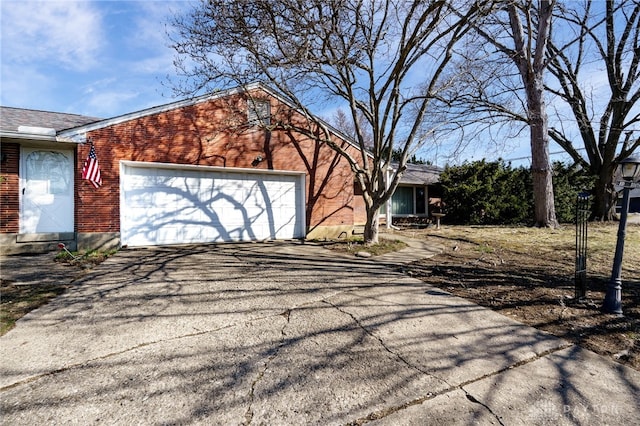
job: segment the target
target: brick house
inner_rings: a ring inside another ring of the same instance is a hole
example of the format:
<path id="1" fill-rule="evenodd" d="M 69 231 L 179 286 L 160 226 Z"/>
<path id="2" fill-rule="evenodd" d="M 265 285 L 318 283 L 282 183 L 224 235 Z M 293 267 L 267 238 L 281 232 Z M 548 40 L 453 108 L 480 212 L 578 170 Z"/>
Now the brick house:
<path id="1" fill-rule="evenodd" d="M 295 130 L 309 125 L 283 98 L 264 86 L 255 84 L 246 91 L 235 89 L 160 106 L 104 120 L 81 116 L 2 107 L 1 144 L 0 242 L 4 253 L 52 250 L 61 242 L 74 249 L 105 249 L 121 245 L 134 246 L 250 240 L 337 237 L 351 234 L 355 225 L 365 221 L 362 198 L 354 196 L 353 174 L 347 162 L 327 145 L 316 141 Z M 102 185 L 98 188 L 81 178 L 82 168 L 93 144 L 101 170 Z M 358 150 L 345 137 L 332 130 L 332 140 L 355 154 Z M 274 123 L 287 123 L 285 131 Z"/>

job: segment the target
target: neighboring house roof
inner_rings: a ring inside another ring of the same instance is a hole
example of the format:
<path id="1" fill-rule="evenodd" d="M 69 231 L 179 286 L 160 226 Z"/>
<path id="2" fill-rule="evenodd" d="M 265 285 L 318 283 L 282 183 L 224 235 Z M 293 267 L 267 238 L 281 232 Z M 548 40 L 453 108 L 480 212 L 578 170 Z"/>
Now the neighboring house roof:
<path id="1" fill-rule="evenodd" d="M 439 177 L 443 170 L 442 168 L 435 166 L 424 164 L 407 164 L 404 172 L 400 180 L 400 184 L 411 185 L 430 185 L 439 182 Z"/>
<path id="2" fill-rule="evenodd" d="M 3 134 L 18 133 L 32 133 L 41 134 L 46 129 L 52 129 L 57 132 L 94 122 L 99 121 L 99 118 L 73 114 L 37 110 L 0 106 L 0 130 Z M 41 129 L 38 133 L 37 129 Z"/>

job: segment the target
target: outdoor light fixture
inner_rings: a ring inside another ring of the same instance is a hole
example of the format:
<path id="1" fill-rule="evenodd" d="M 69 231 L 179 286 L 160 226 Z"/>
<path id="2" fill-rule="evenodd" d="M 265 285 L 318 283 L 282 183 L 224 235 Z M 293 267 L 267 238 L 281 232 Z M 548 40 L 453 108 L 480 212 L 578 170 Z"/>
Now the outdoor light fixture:
<path id="1" fill-rule="evenodd" d="M 637 181 L 640 176 L 640 157 L 630 156 L 620 162 L 620 169 L 621 175 L 624 180 L 628 182 Z"/>
<path id="2" fill-rule="evenodd" d="M 640 157 L 634 156 L 630 156 L 619 162 L 619 170 L 623 180 L 623 195 L 614 261 L 611 278 L 608 284 L 604 301 L 602 308 L 603 312 L 622 315 L 621 290 L 622 290 L 621 271 L 627 220 L 629 205 L 629 193 L 631 188 L 639 185 L 633 182 L 640 178 Z"/>
<path id="3" fill-rule="evenodd" d="M 256 167 L 259 163 L 263 161 L 263 157 L 259 155 L 260 156 L 255 157 L 255 158 L 251 163 L 253 167 Z"/>

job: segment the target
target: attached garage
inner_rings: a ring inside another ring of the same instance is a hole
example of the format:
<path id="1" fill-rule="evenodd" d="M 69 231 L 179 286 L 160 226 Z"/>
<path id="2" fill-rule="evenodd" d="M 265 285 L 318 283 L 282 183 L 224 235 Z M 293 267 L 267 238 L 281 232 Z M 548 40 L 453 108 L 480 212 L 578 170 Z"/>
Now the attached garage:
<path id="1" fill-rule="evenodd" d="M 263 240 L 301 238 L 305 237 L 305 226 L 304 173 L 170 164 L 120 161 L 120 186 L 121 244 L 132 246 Z"/>
<path id="2" fill-rule="evenodd" d="M 105 251 L 124 246 L 136 246 L 267 240 L 340 238 L 353 233 L 355 223 L 364 223 L 364 201 L 354 193 L 353 172 L 349 161 L 332 148 L 333 143 L 354 158 L 362 158 L 358 147 L 341 133 L 320 131 L 331 127 L 301 114 L 284 96 L 259 83 L 156 106 L 103 120 L 70 114 L 2 108 L 0 130 L 3 158 L 3 183 L 0 195 L 0 251 L 13 253 L 57 250 L 59 241 L 77 251 L 96 250 Z M 101 185 L 84 178 L 83 170 L 88 159 L 100 170 Z"/>

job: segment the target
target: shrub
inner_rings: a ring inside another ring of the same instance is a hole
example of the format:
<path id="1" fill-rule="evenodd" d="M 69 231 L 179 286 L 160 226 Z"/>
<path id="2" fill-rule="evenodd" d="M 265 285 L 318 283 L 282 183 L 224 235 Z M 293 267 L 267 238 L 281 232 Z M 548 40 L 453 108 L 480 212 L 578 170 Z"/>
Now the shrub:
<path id="1" fill-rule="evenodd" d="M 588 192 L 587 189 L 592 187 L 595 182 L 595 178 L 576 166 L 567 166 L 563 163 L 554 161 L 553 168 L 554 200 L 557 219 L 560 223 L 574 223 L 576 212 L 576 201 L 577 195 L 581 192 Z"/>
<path id="2" fill-rule="evenodd" d="M 443 200 L 449 223 L 479 225 L 514 224 L 527 224 L 533 220 L 533 195 L 531 174 L 529 169 L 521 166 L 515 168 L 501 160 L 490 162 L 482 160 L 451 167 L 446 167 L 440 177 L 443 193 Z M 559 222 L 569 223 L 575 221 L 575 209 L 576 197 L 578 193 L 591 186 L 593 180 L 575 166 L 567 166 L 557 161 L 553 164 L 554 176 L 554 195 L 557 218 Z"/>
<path id="3" fill-rule="evenodd" d="M 443 190 L 443 199 L 446 209 L 448 222 L 460 224 L 513 224 L 527 222 L 532 218 L 533 207 L 530 176 L 527 170 L 523 168 L 514 169 L 503 161 L 489 162 L 483 160 L 445 168 L 440 178 Z"/>

